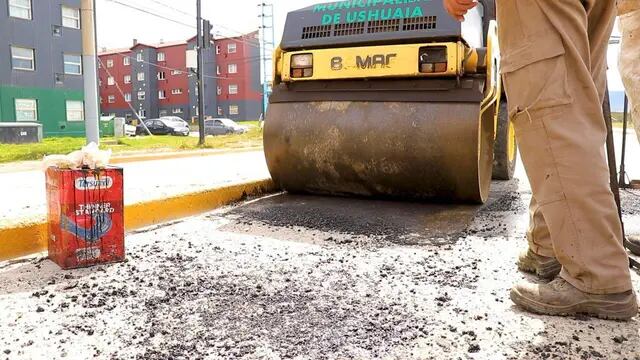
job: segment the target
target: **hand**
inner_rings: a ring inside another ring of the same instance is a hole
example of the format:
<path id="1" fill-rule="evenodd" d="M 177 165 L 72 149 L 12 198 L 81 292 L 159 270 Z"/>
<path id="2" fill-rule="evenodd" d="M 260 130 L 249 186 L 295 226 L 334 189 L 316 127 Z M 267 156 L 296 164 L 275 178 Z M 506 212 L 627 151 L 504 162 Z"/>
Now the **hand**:
<path id="1" fill-rule="evenodd" d="M 453 17 L 459 21 L 464 21 L 464 15 L 471 9 L 477 6 L 477 0 L 442 0 L 446 11 Z"/>

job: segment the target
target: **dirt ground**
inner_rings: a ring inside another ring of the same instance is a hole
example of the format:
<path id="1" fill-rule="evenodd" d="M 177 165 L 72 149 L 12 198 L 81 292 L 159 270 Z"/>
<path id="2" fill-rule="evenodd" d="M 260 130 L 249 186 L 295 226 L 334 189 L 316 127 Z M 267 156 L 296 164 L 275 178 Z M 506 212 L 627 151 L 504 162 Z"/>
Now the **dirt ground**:
<path id="1" fill-rule="evenodd" d="M 640 319 L 627 322 L 603 321 L 584 317 L 558 318 L 526 314 L 511 303 L 507 294 L 513 283 L 528 276 L 518 272 L 514 264 L 518 252 L 526 246 L 524 237 L 530 193 L 516 181 L 495 184 L 491 200 L 483 207 L 326 198 L 280 194 L 239 204 L 216 212 L 127 235 L 128 262 L 65 272 L 47 260 L 35 258 L 18 263 L 0 263 L 0 359 L 363 359 L 619 359 L 640 360 Z M 640 231 L 640 193 L 623 193 L 628 231 Z M 632 274 L 636 289 L 640 289 L 640 276 Z"/>

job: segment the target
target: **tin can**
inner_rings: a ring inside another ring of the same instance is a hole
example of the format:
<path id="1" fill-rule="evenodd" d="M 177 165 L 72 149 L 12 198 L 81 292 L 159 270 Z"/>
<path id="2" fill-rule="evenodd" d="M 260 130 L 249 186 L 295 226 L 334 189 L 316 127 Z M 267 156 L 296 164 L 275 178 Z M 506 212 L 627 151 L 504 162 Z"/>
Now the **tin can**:
<path id="1" fill-rule="evenodd" d="M 112 167 L 94 170 L 84 169 L 78 170 L 60 169 L 52 166 L 46 172 L 49 238 L 48 242 L 49 258 L 64 269 L 78 268 L 107 263 L 119 262 L 125 260 L 124 234 L 123 168 Z"/>

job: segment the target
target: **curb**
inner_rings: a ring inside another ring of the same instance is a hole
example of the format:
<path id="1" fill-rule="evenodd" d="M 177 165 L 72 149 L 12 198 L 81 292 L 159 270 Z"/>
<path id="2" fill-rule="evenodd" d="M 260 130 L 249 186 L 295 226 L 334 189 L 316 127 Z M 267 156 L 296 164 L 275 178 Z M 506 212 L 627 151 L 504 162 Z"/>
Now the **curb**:
<path id="1" fill-rule="evenodd" d="M 271 179 L 267 179 L 245 183 L 216 188 L 198 192 L 179 195 L 163 199 L 149 201 L 125 206 L 125 231 L 128 232 L 145 227 L 200 214 L 244 199 L 248 196 L 256 196 L 266 194 L 275 191 L 276 187 Z M 0 228 L 0 261 L 9 260 L 45 251 L 48 245 L 48 225 L 46 221 L 36 220 L 30 223 L 24 223 L 9 227 Z"/>

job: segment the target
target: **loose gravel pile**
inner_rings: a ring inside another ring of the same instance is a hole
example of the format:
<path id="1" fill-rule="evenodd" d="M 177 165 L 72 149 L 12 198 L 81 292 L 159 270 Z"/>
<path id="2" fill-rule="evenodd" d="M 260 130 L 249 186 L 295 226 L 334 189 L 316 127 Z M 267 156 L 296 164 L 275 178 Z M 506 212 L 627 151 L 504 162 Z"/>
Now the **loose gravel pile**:
<path id="1" fill-rule="evenodd" d="M 426 205 L 282 195 L 245 204 L 127 236 L 128 262 L 64 272 L 47 260 L 35 259 L 22 263 L 0 265 L 0 359 L 348 359 L 619 359 L 640 360 L 640 322 L 618 323 L 580 317 L 567 319 L 537 316 L 520 311 L 507 297 L 512 284 L 526 276 L 515 270 L 514 259 L 525 245 L 526 207 L 530 195 L 507 187 L 500 188 L 486 207 Z M 640 201 L 626 196 L 629 221 L 640 221 Z M 635 287 L 640 289 L 640 277 L 634 274 Z"/>

